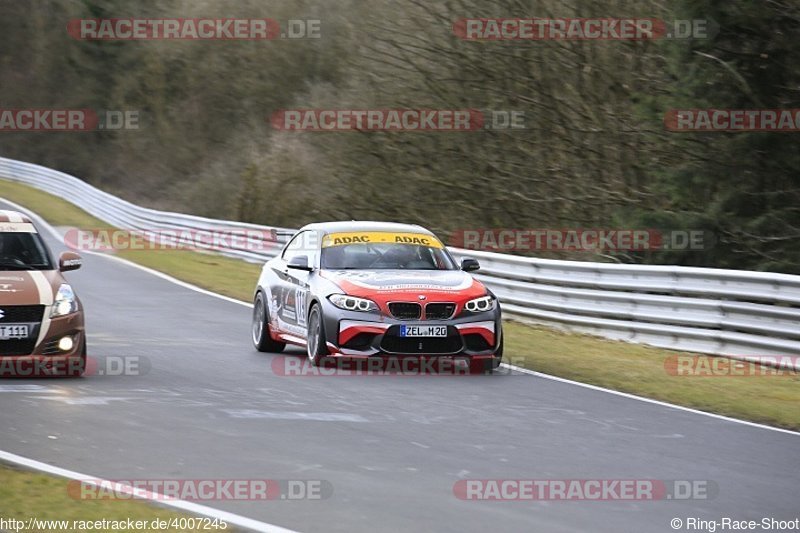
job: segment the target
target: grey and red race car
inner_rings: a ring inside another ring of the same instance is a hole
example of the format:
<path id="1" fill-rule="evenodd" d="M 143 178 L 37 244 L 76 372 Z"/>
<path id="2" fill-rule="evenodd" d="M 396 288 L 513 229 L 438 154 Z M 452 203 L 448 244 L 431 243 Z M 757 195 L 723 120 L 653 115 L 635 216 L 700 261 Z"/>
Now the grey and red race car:
<path id="1" fill-rule="evenodd" d="M 494 295 L 468 272 L 479 269 L 477 260 L 466 258 L 458 265 L 438 238 L 429 231 L 417 225 L 353 221 L 310 224 L 298 230 L 279 255 L 264 264 L 255 292 L 251 339 L 259 351 L 281 352 L 287 343 L 306 347 L 310 362 L 316 366 L 333 357 L 362 358 L 411 356 L 442 357 L 468 360 L 472 372 L 490 372 L 500 364 L 503 348 L 500 305 Z"/>

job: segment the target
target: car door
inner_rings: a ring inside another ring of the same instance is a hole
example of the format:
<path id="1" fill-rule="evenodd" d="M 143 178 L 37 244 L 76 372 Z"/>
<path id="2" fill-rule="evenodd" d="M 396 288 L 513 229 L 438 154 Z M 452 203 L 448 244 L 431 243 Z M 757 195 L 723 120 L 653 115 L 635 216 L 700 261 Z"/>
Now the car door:
<path id="1" fill-rule="evenodd" d="M 306 302 L 308 301 L 309 277 L 312 273 L 306 270 L 289 268 L 289 264 L 292 260 L 302 256 L 307 256 L 309 266 L 318 268 L 318 257 L 316 232 L 307 230 L 299 233 L 293 237 L 284 250 L 279 261 L 274 264 L 273 271 L 277 280 L 277 286 L 273 288 L 273 294 L 276 299 L 276 309 L 279 327 L 282 332 L 304 339 L 306 335 Z"/>

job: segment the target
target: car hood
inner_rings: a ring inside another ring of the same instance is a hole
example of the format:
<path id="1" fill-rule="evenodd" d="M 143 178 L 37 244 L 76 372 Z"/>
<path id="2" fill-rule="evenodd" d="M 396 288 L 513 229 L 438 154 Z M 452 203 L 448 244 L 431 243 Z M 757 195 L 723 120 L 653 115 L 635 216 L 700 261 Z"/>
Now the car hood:
<path id="1" fill-rule="evenodd" d="M 5 305 L 49 305 L 53 303 L 55 291 L 54 286 L 59 286 L 60 274 L 56 271 L 43 271 L 32 270 L 28 271 L 0 271 L 0 309 Z"/>
<path id="2" fill-rule="evenodd" d="M 478 297 L 486 294 L 486 289 L 482 284 L 467 273 L 459 270 L 419 270 L 415 271 L 403 270 L 341 270 L 337 271 L 326 271 L 321 275 L 339 286 L 344 292 L 355 296 L 370 297 L 376 295 L 391 295 L 399 299 L 416 300 L 420 296 L 431 297 L 458 296 L 462 298 Z"/>

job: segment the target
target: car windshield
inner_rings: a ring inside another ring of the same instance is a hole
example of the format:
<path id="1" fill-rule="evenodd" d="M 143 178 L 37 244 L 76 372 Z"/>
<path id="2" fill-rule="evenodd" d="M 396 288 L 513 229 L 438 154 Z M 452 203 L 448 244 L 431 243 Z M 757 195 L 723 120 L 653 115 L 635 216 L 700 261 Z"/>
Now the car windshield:
<path id="1" fill-rule="evenodd" d="M 52 270 L 52 262 L 45 246 L 40 236 L 36 233 L 20 232 L 0 232 L 0 270 Z"/>
<path id="2" fill-rule="evenodd" d="M 453 270 L 457 268 L 454 262 L 438 240 L 428 235 L 414 235 L 383 233 L 367 233 L 363 234 L 334 234 L 326 236 L 323 240 L 321 260 L 322 269 L 346 269 L 385 270 L 390 269 L 425 270 Z"/>

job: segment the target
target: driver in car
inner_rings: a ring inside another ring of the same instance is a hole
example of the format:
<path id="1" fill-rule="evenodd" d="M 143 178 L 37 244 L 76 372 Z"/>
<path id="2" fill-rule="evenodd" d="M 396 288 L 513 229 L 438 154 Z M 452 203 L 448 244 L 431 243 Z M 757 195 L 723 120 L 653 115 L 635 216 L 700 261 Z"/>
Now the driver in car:
<path id="1" fill-rule="evenodd" d="M 24 249 L 21 245 L 17 236 L 12 234 L 2 234 L 0 237 L 0 261 L 7 263 L 23 263 L 27 264 L 27 261 L 23 257 L 23 253 Z"/>
<path id="2" fill-rule="evenodd" d="M 398 269 L 430 269 L 434 267 L 432 263 L 423 259 L 420 255 L 418 246 L 404 245 L 393 246 L 384 254 L 384 258 L 389 262 L 394 263 Z"/>

